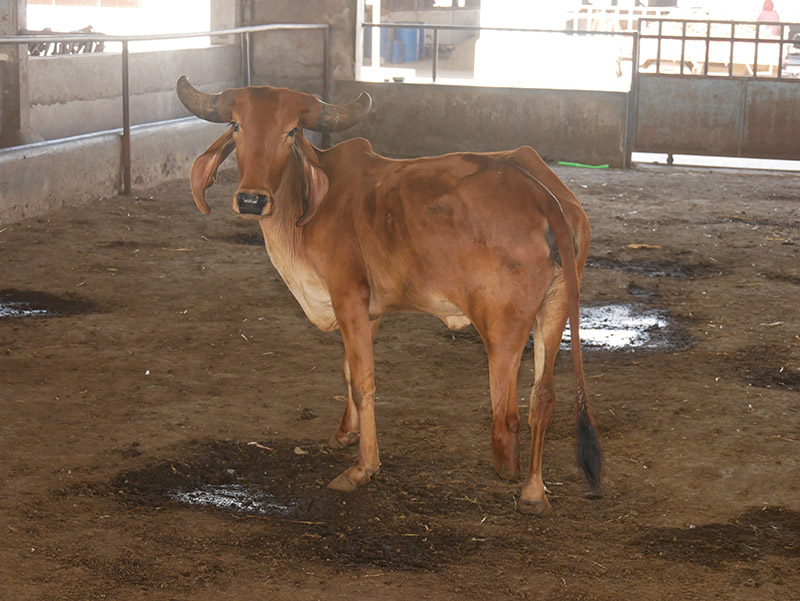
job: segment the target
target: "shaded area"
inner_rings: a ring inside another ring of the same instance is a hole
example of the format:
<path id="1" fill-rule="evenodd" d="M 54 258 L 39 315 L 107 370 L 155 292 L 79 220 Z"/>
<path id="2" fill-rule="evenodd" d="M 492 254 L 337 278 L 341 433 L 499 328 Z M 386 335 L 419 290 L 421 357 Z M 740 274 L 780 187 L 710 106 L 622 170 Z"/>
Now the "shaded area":
<path id="1" fill-rule="evenodd" d="M 40 317 L 54 317 L 89 313 L 98 311 L 98 307 L 92 302 L 80 297 L 70 295 L 62 297 L 39 291 L 22 291 L 14 289 L 0 290 L 0 319 L 7 318 Z"/>
<path id="2" fill-rule="evenodd" d="M 235 441 L 193 441 L 182 458 L 163 461 L 118 475 L 104 494 L 113 494 L 129 505 L 185 507 L 189 511 L 212 511 L 221 517 L 267 517 L 268 538 L 281 542 L 283 553 L 351 565 L 364 565 L 395 569 L 435 569 L 481 548 L 487 540 L 478 537 L 472 524 L 480 524 L 478 513 L 470 520 L 463 519 L 465 510 L 482 511 L 472 500 L 454 498 L 452 491 L 423 477 L 414 469 L 409 470 L 406 458 L 396 460 L 385 452 L 383 464 L 393 477 L 379 482 L 353 495 L 344 495 L 327 489 L 325 484 L 352 460 L 315 443 L 277 441 L 244 443 Z M 410 474 L 409 481 L 403 481 L 404 472 Z M 451 513 L 459 518 L 450 521 Z"/>
<path id="3" fill-rule="evenodd" d="M 787 283 L 795 285 L 800 285 L 800 277 L 792 275 L 781 273 L 773 273 L 769 272 L 767 273 L 763 273 L 764 277 L 773 280 Z"/>
<path id="4" fill-rule="evenodd" d="M 225 241 L 236 244 L 252 246 L 264 247 L 265 243 L 262 235 L 259 230 L 253 233 L 249 233 L 242 232 L 234 234 L 226 238 Z"/>
<path id="5" fill-rule="evenodd" d="M 750 385 L 765 388 L 784 388 L 795 391 L 800 391 L 800 369 L 788 367 L 753 366 L 745 369 L 744 378 Z"/>
<path id="6" fill-rule="evenodd" d="M 734 355 L 735 366 L 740 376 L 748 385 L 763 388 L 783 388 L 795 391 L 800 390 L 800 368 L 791 364 L 795 362 L 785 356 L 786 349 L 763 345 L 747 347 Z"/>
<path id="7" fill-rule="evenodd" d="M 678 528 L 653 528 L 635 542 L 647 554 L 678 562 L 690 562 L 712 567 L 719 567 L 726 562 L 754 562 L 768 555 L 787 557 L 800 557 L 800 513 L 781 507 L 755 507 L 747 510 L 736 518 L 728 522 Z"/>
<path id="8" fill-rule="evenodd" d="M 587 268 L 608 269 L 620 271 L 631 274 L 649 277 L 686 278 L 692 279 L 710 277 L 722 273 L 722 269 L 718 265 L 702 264 L 686 264 L 673 261 L 635 261 L 615 259 L 606 257 L 589 257 L 586 264 Z"/>

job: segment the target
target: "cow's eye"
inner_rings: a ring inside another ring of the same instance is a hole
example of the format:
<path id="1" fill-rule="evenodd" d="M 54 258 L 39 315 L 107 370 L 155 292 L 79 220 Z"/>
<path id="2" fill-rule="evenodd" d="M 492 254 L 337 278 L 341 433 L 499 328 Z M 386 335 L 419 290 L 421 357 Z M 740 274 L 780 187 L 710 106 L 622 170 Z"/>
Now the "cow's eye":
<path id="1" fill-rule="evenodd" d="M 238 132 L 239 130 L 239 124 L 235 122 L 231 122 L 230 125 L 232 129 L 234 132 Z"/>

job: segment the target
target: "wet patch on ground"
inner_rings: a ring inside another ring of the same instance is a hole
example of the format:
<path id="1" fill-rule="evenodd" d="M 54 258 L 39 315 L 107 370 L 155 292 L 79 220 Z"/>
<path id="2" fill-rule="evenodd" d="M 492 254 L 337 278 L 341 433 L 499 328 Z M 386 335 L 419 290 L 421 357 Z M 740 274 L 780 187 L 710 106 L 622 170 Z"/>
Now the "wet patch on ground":
<path id="1" fill-rule="evenodd" d="M 638 540 L 637 544 L 646 554 L 677 562 L 689 562 L 711 567 L 720 567 L 727 562 L 754 562 L 768 555 L 787 557 L 800 557 L 800 513 L 781 507 L 755 507 L 747 510 L 736 518 L 726 523 L 715 523 L 704 525 L 690 525 L 684 528 L 658 528 L 649 530 L 647 534 Z"/>
<path id="2" fill-rule="evenodd" d="M 121 248 L 139 248 L 143 245 L 138 242 L 132 241 L 114 240 L 109 241 L 103 241 L 95 243 L 95 248 L 101 249 L 110 248 L 108 249 Z"/>
<path id="3" fill-rule="evenodd" d="M 632 352 L 640 350 L 662 352 L 671 352 L 688 348 L 693 345 L 693 340 L 666 310 L 649 308 L 639 303 L 610 303 L 597 305 L 585 305 L 581 307 L 581 315 L 580 332 L 582 348 L 589 350 L 608 351 L 625 351 Z M 566 327 L 562 340 L 562 348 L 568 348 L 570 339 L 569 327 Z"/>
<path id="4" fill-rule="evenodd" d="M 786 365 L 782 365 L 778 367 L 769 365 L 752 365 L 743 368 L 743 378 L 749 385 L 764 388 L 781 388 L 796 391 L 800 391 L 800 369 Z"/>
<path id="5" fill-rule="evenodd" d="M 8 319 L 32 317 L 55 317 L 90 313 L 98 311 L 97 306 L 90 301 L 79 297 L 70 295 L 61 297 L 47 293 L 36 291 L 22 291 L 14 289 L 0 290 L 0 319 Z"/>
<path id="6" fill-rule="evenodd" d="M 177 490 L 170 494 L 171 499 L 182 504 L 216 508 L 251 515 L 258 515 L 262 516 L 275 515 L 285 516 L 290 514 L 293 508 L 293 503 L 280 502 L 275 496 L 265 492 L 258 487 L 239 484 L 230 484 L 228 485 L 205 485 L 193 490 Z"/>
<path id="7" fill-rule="evenodd" d="M 718 265 L 708 264 L 686 264 L 673 261 L 639 261 L 621 260 L 604 257 L 589 257 L 586 264 L 586 268 L 610 269 L 636 275 L 651 277 L 676 278 L 696 279 L 720 275 L 723 271 Z"/>
<path id="8" fill-rule="evenodd" d="M 636 298 L 642 301 L 656 301 L 662 298 L 661 294 L 656 290 L 654 290 L 640 286 L 632 282 L 628 283 L 627 291 L 628 295 Z"/>
<path id="9" fill-rule="evenodd" d="M 761 388 L 784 389 L 795 391 L 800 391 L 800 369 L 793 360 L 786 358 L 785 349 L 767 345 L 758 345 L 744 348 L 731 356 L 732 365 L 739 375 L 748 385 Z"/>
<path id="10" fill-rule="evenodd" d="M 432 569 L 464 557 L 489 543 L 479 526 L 490 506 L 492 513 L 514 514 L 510 495 L 500 500 L 499 491 L 459 496 L 453 488 L 425 477 L 425 460 L 419 465 L 411 465 L 419 458 L 394 458 L 391 453 L 382 453 L 382 465 L 392 478 L 375 475 L 373 484 L 348 495 L 328 490 L 327 482 L 352 463 L 352 451 L 333 451 L 317 442 L 273 441 L 247 443 L 235 441 L 193 441 L 177 459 L 164 460 L 120 475 L 110 484 L 109 492 L 129 505 L 211 512 L 223 519 L 239 520 L 246 518 L 271 532 L 292 555 L 349 565 L 365 565 L 393 569 Z"/>
<path id="11" fill-rule="evenodd" d="M 237 244 L 251 246 L 264 247 L 265 244 L 263 236 L 260 232 L 250 233 L 239 232 L 228 237 L 223 241 Z"/>
<path id="12" fill-rule="evenodd" d="M 793 275 L 786 274 L 780 273 L 764 273 L 763 276 L 771 280 L 783 282 L 795 285 L 800 285 L 800 277 Z"/>
<path id="13" fill-rule="evenodd" d="M 800 221 L 777 221 L 753 216 L 749 216 L 745 214 L 740 214 L 721 219 L 723 223 L 739 223 L 751 226 L 779 228 L 785 229 L 790 228 L 794 229 L 800 227 Z M 767 200 L 785 200 L 794 201 L 797 197 L 776 197 Z"/>

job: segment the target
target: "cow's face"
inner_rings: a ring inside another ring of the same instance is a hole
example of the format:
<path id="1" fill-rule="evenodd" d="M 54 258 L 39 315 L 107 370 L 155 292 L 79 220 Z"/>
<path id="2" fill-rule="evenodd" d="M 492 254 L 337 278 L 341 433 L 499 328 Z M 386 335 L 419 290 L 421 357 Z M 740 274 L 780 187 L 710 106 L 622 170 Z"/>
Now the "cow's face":
<path id="1" fill-rule="evenodd" d="M 177 83 L 177 92 L 182 102 L 192 113 L 205 120 L 230 124 L 230 128 L 194 162 L 191 173 L 191 186 L 194 198 L 201 211 L 206 214 L 210 211 L 203 192 L 216 181 L 218 166 L 235 148 L 239 172 L 239 185 L 232 199 L 233 212 L 256 219 L 270 217 L 275 209 L 276 195 L 287 177 L 294 173 L 304 178 L 301 187 L 303 206 L 298 225 L 302 225 L 310 219 L 328 190 L 328 180 L 318 161 L 318 157 L 303 136 L 303 128 L 324 132 L 341 131 L 360 121 L 370 109 L 371 99 L 365 93 L 348 105 L 336 106 L 323 103 L 312 95 L 268 87 L 252 87 L 228 90 L 218 95 L 205 94 L 193 88 L 184 76 Z"/>

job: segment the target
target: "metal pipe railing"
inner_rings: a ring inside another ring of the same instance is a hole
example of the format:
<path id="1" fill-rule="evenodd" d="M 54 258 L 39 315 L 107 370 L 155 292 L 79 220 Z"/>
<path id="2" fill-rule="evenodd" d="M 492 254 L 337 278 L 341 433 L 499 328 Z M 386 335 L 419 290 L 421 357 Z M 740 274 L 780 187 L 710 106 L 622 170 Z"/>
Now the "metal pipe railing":
<path id="1" fill-rule="evenodd" d="M 728 77 L 734 77 L 734 66 L 736 62 L 736 50 L 752 46 L 752 60 L 745 61 L 753 70 L 743 77 L 757 78 L 766 77 L 782 80 L 786 79 L 783 73 L 784 48 L 796 43 L 788 35 L 793 28 L 800 27 L 800 23 L 743 21 L 703 19 L 660 18 L 643 18 L 639 20 L 639 37 L 642 44 L 652 40 L 656 45 L 656 74 L 661 74 L 663 57 L 662 46 L 667 41 L 679 42 L 680 46 L 680 57 L 679 74 L 684 75 L 684 63 L 693 60 L 698 63 L 702 60 L 702 66 L 697 68 L 691 75 L 712 76 L 709 65 L 721 62 L 712 60 L 711 53 L 712 45 L 715 49 L 728 47 L 725 62 Z M 704 50 L 695 56 L 687 56 L 687 44 L 699 43 L 704 45 Z M 777 47 L 777 56 L 774 66 L 768 59 L 763 59 L 764 53 Z M 763 37 L 762 30 L 768 27 L 778 28 L 779 33 L 772 37 Z M 759 66 L 775 67 L 775 74 L 760 75 Z M 712 26 L 729 29 L 728 35 L 717 34 L 712 36 Z M 680 29 L 680 33 L 666 33 L 664 25 L 672 25 Z M 737 33 L 737 28 L 746 28 L 749 33 Z M 647 23 L 657 31 L 646 31 Z M 690 32 L 689 27 L 695 27 L 697 32 Z"/>
<path id="2" fill-rule="evenodd" d="M 11 36 L 0 36 L 0 45 L 74 41 L 95 42 L 120 42 L 122 46 L 121 58 L 122 62 L 122 113 L 123 129 L 121 138 L 122 194 L 127 196 L 132 190 L 131 153 L 130 87 L 129 44 L 138 42 L 232 35 L 240 36 L 241 42 L 242 81 L 244 86 L 250 85 L 252 76 L 250 44 L 252 33 L 294 30 L 323 32 L 323 100 L 330 101 L 331 88 L 330 47 L 329 24 L 266 24 L 201 32 L 178 33 L 120 36 L 86 33 L 62 34 L 26 34 Z"/>
<path id="3" fill-rule="evenodd" d="M 629 32 L 562 30 L 525 28 L 489 27 L 470 25 L 465 25 L 414 23 L 361 23 L 362 28 L 397 29 L 433 30 L 432 69 L 432 81 L 436 82 L 438 71 L 439 31 L 472 31 L 477 32 L 486 31 L 532 33 L 560 34 L 580 36 L 604 36 L 637 38 L 639 34 L 635 31 Z"/>

